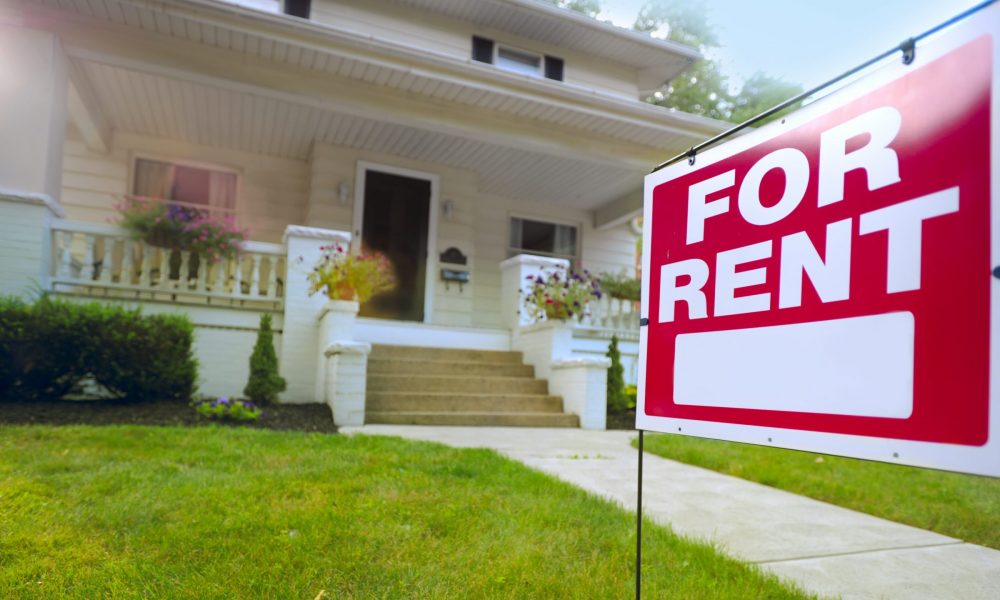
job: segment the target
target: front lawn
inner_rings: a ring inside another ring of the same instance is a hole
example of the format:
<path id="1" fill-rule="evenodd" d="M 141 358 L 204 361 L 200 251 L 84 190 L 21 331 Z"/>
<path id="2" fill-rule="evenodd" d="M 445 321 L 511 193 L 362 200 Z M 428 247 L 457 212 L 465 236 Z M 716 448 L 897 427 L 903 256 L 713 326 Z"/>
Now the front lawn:
<path id="1" fill-rule="evenodd" d="M 465 450 L 382 437 L 352 437 L 223 428 L 85 427 L 0 427 L 0 596 L 51 598 L 487 598 L 629 598 L 633 588 L 634 516 L 606 502 L 486 450 Z M 707 547 L 680 540 L 661 527 L 644 527 L 644 590 L 648 598 L 805 598 L 748 566 L 721 557 Z"/>
<path id="2" fill-rule="evenodd" d="M 1000 480 L 974 476 L 788 450 L 675 435 L 654 435 L 646 435 L 644 446 L 646 451 L 668 458 L 750 480 L 894 521 L 930 530 L 1000 550 Z"/>

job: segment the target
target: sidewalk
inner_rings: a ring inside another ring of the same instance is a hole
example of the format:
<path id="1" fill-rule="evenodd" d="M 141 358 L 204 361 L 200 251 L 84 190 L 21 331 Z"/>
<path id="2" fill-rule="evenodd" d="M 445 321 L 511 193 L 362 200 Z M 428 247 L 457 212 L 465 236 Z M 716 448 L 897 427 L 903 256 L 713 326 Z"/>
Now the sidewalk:
<path id="1" fill-rule="evenodd" d="M 712 471 L 645 454 L 644 463 L 644 514 L 656 522 L 669 525 L 679 534 L 711 542 L 729 555 L 758 565 L 819 595 L 846 599 L 964 600 L 1000 598 L 1000 552 L 920 529 L 902 525 Z M 637 451 L 629 445 L 636 432 L 547 429 L 370 425 L 340 429 L 343 434 L 389 435 L 438 442 L 454 446 L 492 448 L 507 456 L 634 510 L 636 502 Z M 644 569 L 656 569 L 656 556 L 644 555 Z"/>

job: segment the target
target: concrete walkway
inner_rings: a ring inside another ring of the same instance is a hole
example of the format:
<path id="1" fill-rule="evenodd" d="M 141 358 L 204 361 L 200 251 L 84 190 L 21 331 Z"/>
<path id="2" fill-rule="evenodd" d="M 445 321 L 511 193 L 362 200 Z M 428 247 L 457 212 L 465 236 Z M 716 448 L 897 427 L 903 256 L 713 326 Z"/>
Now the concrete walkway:
<path id="1" fill-rule="evenodd" d="M 644 465 L 644 511 L 653 521 L 669 525 L 679 534 L 715 543 L 725 553 L 758 565 L 820 596 L 859 599 L 997 600 L 1000 596 L 1000 552 L 920 529 L 902 525 L 712 471 L 645 454 Z M 598 432 L 573 429 L 541 429 L 372 425 L 341 430 L 344 434 L 391 435 L 457 446 L 492 448 L 509 457 L 635 510 L 637 453 L 629 444 L 635 433 L 618 431 Z M 656 557 L 644 555 L 644 569 L 655 569 Z"/>

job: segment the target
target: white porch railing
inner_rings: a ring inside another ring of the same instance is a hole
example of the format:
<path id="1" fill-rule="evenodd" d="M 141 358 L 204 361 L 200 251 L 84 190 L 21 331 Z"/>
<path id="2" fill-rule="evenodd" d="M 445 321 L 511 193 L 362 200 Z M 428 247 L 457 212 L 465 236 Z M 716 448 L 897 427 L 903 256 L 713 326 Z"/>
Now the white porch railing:
<path id="1" fill-rule="evenodd" d="M 618 299 L 605 295 L 598 300 L 588 303 L 588 315 L 582 320 L 581 325 L 586 328 L 615 330 L 615 331 L 638 336 L 639 326 L 639 318 L 638 303 L 628 300 Z"/>
<path id="2" fill-rule="evenodd" d="M 286 252 L 283 245 L 258 242 L 244 242 L 238 256 L 210 263 L 191 252 L 157 247 L 131 239 L 128 232 L 116 226 L 56 219 L 52 224 L 53 262 L 52 283 L 55 290 L 80 292 L 92 294 L 100 290 L 133 293 L 136 298 L 155 299 L 165 294 L 170 301 L 202 302 L 225 301 L 263 301 L 278 306 L 283 299 L 286 264 Z"/>

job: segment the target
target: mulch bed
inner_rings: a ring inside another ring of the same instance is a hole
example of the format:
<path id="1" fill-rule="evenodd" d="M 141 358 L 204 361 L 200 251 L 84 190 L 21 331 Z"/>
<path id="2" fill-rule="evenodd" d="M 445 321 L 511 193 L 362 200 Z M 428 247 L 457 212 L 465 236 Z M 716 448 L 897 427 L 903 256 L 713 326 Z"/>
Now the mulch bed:
<path id="1" fill-rule="evenodd" d="M 214 424 L 276 430 L 333 433 L 337 432 L 329 406 L 322 404 L 284 404 L 265 407 L 261 418 L 255 422 L 236 422 L 212 420 L 198 414 L 185 402 L 167 400 L 137 403 L 118 401 L 80 401 L 64 400 L 60 401 L 30 402 L 0 401 L 0 424 L 93 425 L 112 425 L 116 424 L 172 426 L 201 426 Z"/>
<path id="2" fill-rule="evenodd" d="M 608 430 L 635 430 L 636 415 L 634 410 L 623 413 L 609 414 L 607 416 L 606 426 Z"/>

